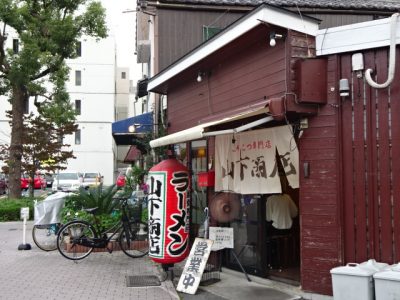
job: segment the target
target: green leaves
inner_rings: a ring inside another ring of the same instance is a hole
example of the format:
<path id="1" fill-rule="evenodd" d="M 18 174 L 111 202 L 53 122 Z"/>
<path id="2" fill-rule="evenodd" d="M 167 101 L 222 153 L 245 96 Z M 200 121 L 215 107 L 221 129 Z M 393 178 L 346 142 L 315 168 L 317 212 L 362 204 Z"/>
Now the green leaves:
<path id="1" fill-rule="evenodd" d="M 51 159 L 60 163 L 73 156 L 71 151 L 61 151 L 61 147 L 57 148 L 57 143 L 46 145 L 40 144 L 32 137 L 28 143 L 25 132 L 30 128 L 46 128 L 37 124 L 30 127 L 24 122 L 23 113 L 23 107 L 30 97 L 35 97 L 41 121 L 50 122 L 52 134 L 42 130 L 36 134 L 53 136 L 54 130 L 58 135 L 60 141 L 65 134 L 70 134 L 76 130 L 74 112 L 69 100 L 69 96 L 64 85 L 68 79 L 68 70 L 64 60 L 76 58 L 76 45 L 84 34 L 98 38 L 103 38 L 107 36 L 107 31 L 105 21 L 105 11 L 99 2 L 88 0 L 66 0 L 48 1 L 26 0 L 0 0 L 0 22 L 2 26 L 0 33 L 0 95 L 7 95 L 12 105 L 12 113 L 11 144 L 7 151 L 10 174 L 10 194 L 14 197 L 21 197 L 19 180 L 22 166 L 20 151 L 24 148 L 23 156 L 25 165 L 31 167 L 30 163 L 38 157 L 46 156 L 46 160 Z M 18 50 L 10 47 L 11 43 L 8 39 L 18 38 Z"/>
<path id="2" fill-rule="evenodd" d="M 86 12 L 83 15 L 80 26 L 83 30 L 83 33 L 94 37 L 103 38 L 107 37 L 107 29 L 106 25 L 104 21 L 106 15 L 106 11 L 102 6 L 100 2 L 93 2 L 88 5 Z"/>
<path id="3" fill-rule="evenodd" d="M 97 207 L 97 211 L 96 214 L 111 214 L 115 209 L 119 207 L 119 202 L 114 199 L 113 198 L 118 191 L 118 187 L 114 185 L 107 187 L 103 188 L 101 184 L 95 187 L 88 190 L 80 189 L 79 194 L 69 197 L 70 201 L 74 202 L 74 209 L 91 208 Z"/>
<path id="4" fill-rule="evenodd" d="M 101 185 L 87 190 L 81 188 L 78 194 L 70 196 L 65 200 L 65 206 L 62 211 L 62 218 L 64 223 L 72 220 L 75 218 L 85 220 L 95 224 L 95 218 L 90 214 L 89 214 L 81 209 L 96 208 L 96 217 L 100 223 L 98 228 L 95 228 L 100 231 L 106 230 L 119 220 L 119 215 L 114 213 L 120 206 L 120 201 L 113 199 L 113 198 L 118 191 L 118 187 L 114 185 L 105 188 Z"/>
<path id="5" fill-rule="evenodd" d="M 100 3 L 87 0 L 70 0 L 44 1 L 26 0 L 22 1 L 0 0 L 0 20 L 4 25 L 7 33 L 12 29 L 17 32 L 20 45 L 18 53 L 6 48 L 7 43 L 1 43 L 2 39 L 6 40 L 7 36 L 0 35 L 0 74 L 4 73 L 6 79 L 13 83 L 25 85 L 32 81 L 57 72 L 64 64 L 64 60 L 76 57 L 76 45 L 83 34 L 99 38 L 104 38 L 108 35 L 105 20 L 105 10 Z M 57 73 L 64 81 L 68 79 L 65 74 Z"/>

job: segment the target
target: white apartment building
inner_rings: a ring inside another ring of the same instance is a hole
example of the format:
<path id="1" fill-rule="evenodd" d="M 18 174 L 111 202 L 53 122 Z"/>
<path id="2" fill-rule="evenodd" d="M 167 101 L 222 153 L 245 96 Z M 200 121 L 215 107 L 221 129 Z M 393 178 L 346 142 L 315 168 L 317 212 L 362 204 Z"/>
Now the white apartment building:
<path id="1" fill-rule="evenodd" d="M 78 131 L 72 136 L 67 137 L 66 142 L 71 145 L 76 159 L 70 159 L 68 162 L 68 169 L 72 169 L 81 172 L 100 172 L 104 177 L 104 184 L 114 184 L 115 146 L 111 133 L 111 125 L 115 119 L 116 77 L 116 60 L 115 41 L 112 35 L 107 38 L 97 41 L 93 38 L 88 37 L 81 40 L 81 54 L 79 58 L 67 61 L 67 63 L 70 68 L 70 78 L 66 86 L 70 96 L 70 99 L 75 106 L 76 111 L 81 113 L 77 116 Z"/>
<path id="2" fill-rule="evenodd" d="M 135 95 L 135 91 L 132 82 L 129 78 L 129 68 L 117 68 L 116 89 L 116 105 L 115 103 L 116 114 L 115 121 L 123 120 L 135 115 L 133 108 L 132 110 Z M 116 145 L 116 163 L 115 176 L 118 176 L 119 169 L 128 167 L 130 164 L 124 162 L 126 156 L 130 148 L 130 145 Z"/>
<path id="3" fill-rule="evenodd" d="M 104 177 L 104 184 L 114 184 L 114 171 L 116 160 L 116 147 L 111 132 L 111 125 L 115 121 L 116 81 L 116 48 L 114 36 L 110 36 L 97 42 L 94 38 L 86 37 L 81 40 L 81 52 L 78 58 L 67 61 L 70 71 L 70 78 L 66 85 L 71 101 L 78 113 L 77 119 L 78 131 L 74 134 L 65 138 L 65 142 L 70 145 L 76 158 L 68 161 L 67 168 L 81 172 L 100 172 Z M 9 144 L 11 130 L 5 112 L 12 107 L 4 96 L 0 96 L 0 143 Z M 29 112 L 36 112 L 32 98 L 29 104 Z M 8 41 L 11 48 L 13 38 L 17 38 L 10 33 Z M 4 163 L 0 161 L 0 167 Z"/>

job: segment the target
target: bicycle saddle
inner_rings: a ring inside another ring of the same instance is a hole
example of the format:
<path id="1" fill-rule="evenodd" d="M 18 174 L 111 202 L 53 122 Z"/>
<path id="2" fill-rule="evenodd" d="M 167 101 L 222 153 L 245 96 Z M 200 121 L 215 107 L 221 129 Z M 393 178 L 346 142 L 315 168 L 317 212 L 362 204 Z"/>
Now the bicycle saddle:
<path id="1" fill-rule="evenodd" d="M 91 214 L 95 214 L 98 209 L 98 207 L 93 207 L 95 208 L 85 208 L 82 210 L 86 211 L 86 212 Z"/>

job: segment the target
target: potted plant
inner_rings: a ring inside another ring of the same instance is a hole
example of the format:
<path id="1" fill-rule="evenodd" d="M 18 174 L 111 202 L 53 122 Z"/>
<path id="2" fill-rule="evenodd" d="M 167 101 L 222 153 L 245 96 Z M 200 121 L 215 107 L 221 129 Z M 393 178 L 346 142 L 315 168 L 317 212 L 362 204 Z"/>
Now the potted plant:
<path id="1" fill-rule="evenodd" d="M 124 194 L 129 196 L 130 195 L 131 195 L 133 191 L 140 189 L 142 184 L 143 184 L 144 176 L 146 175 L 147 171 L 142 168 L 138 166 L 135 165 L 131 167 L 129 172 L 127 172 L 126 177 L 126 182 L 124 188 Z"/>
<path id="2" fill-rule="evenodd" d="M 79 219 L 87 221 L 96 226 L 96 231 L 100 233 L 109 230 L 120 218 L 118 211 L 120 203 L 113 198 L 119 189 L 114 185 L 104 188 L 100 185 L 86 190 L 81 188 L 78 193 L 67 197 L 64 208 L 62 210 L 62 221 L 64 224 L 75 219 Z M 82 209 L 95 208 L 97 208 L 95 217 Z"/>

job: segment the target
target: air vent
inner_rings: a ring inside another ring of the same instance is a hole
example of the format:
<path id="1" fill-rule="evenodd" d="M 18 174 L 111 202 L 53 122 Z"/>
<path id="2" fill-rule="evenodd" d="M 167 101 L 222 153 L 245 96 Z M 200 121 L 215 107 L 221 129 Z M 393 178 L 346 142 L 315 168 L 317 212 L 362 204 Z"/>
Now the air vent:
<path id="1" fill-rule="evenodd" d="M 148 82 L 148 78 L 144 78 L 144 79 L 138 81 L 137 83 L 136 98 L 140 98 L 146 96 L 148 94 L 147 89 Z"/>

